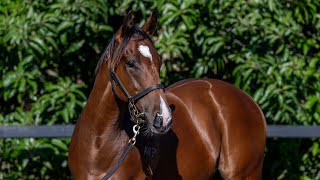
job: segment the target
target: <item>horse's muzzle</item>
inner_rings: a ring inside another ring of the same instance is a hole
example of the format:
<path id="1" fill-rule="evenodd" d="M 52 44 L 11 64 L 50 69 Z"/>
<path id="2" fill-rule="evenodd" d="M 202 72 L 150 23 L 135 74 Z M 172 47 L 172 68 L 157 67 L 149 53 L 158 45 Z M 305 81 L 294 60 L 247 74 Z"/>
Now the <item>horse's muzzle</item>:
<path id="1" fill-rule="evenodd" d="M 170 129 L 172 125 L 172 119 L 171 114 L 170 112 L 170 116 L 164 117 L 162 114 L 158 113 L 156 115 L 152 126 L 154 126 L 151 129 L 153 133 L 158 134 L 163 134 L 167 133 Z"/>

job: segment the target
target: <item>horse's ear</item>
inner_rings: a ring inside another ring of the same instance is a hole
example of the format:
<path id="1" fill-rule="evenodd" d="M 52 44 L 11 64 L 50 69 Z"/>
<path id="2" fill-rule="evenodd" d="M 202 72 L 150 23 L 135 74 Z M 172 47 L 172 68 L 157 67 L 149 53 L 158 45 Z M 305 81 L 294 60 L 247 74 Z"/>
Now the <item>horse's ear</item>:
<path id="1" fill-rule="evenodd" d="M 121 30 L 120 34 L 122 38 L 135 24 L 135 14 L 131 11 L 129 11 L 126 16 L 121 27 Z"/>
<path id="2" fill-rule="evenodd" d="M 146 22 L 143 27 L 143 29 L 150 37 L 155 31 L 157 26 L 158 20 L 158 16 L 156 12 L 157 11 L 153 11 L 150 16 L 148 20 Z"/>

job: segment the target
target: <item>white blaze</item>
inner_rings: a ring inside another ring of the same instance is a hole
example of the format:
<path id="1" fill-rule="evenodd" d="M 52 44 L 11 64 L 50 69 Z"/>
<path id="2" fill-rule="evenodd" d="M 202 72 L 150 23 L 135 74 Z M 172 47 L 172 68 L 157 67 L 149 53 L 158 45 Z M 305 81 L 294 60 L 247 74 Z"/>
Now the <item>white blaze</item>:
<path id="1" fill-rule="evenodd" d="M 152 61 L 152 56 L 150 52 L 150 50 L 148 46 L 140 45 L 138 48 L 139 52 L 144 56 L 148 58 Z"/>
<path id="2" fill-rule="evenodd" d="M 162 116 L 163 120 L 163 126 L 165 126 L 169 124 L 172 118 L 170 111 L 167 105 L 161 95 L 160 97 L 160 114 L 161 112 L 160 116 Z"/>

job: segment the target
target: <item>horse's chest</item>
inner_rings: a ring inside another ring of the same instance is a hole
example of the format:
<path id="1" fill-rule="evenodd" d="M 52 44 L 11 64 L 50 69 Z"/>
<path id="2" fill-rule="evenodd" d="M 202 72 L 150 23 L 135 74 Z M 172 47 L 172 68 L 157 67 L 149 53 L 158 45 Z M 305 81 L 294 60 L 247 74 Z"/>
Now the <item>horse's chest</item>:
<path id="1" fill-rule="evenodd" d="M 210 149 L 204 142 L 201 138 L 197 139 L 191 138 L 181 138 L 181 134 L 177 132 L 171 134 L 167 134 L 166 138 L 162 139 L 160 149 L 155 151 L 152 147 L 145 147 L 146 152 L 151 158 L 155 154 L 159 156 L 157 169 L 155 173 L 157 179 L 209 179 L 213 174 L 217 164 L 219 144 L 211 144 L 211 146 L 214 146 L 214 150 Z"/>

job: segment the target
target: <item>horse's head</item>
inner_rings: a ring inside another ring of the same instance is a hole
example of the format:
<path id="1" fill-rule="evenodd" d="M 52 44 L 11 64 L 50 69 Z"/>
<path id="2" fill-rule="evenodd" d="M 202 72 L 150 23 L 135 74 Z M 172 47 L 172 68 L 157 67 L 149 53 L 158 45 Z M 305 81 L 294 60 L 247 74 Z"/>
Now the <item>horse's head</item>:
<path id="1" fill-rule="evenodd" d="M 160 83 L 159 73 L 162 62 L 158 53 L 156 50 L 150 37 L 156 29 L 157 21 L 157 16 L 154 11 L 142 28 L 136 27 L 134 23 L 134 16 L 132 13 L 128 13 L 122 25 L 116 33 L 108 48 L 107 58 L 109 59 L 110 79 L 113 85 L 113 90 L 116 96 L 123 101 L 128 102 L 130 111 L 143 121 L 145 126 L 147 134 L 164 134 L 170 129 L 172 121 L 172 115 L 166 100 L 163 87 Z"/>

